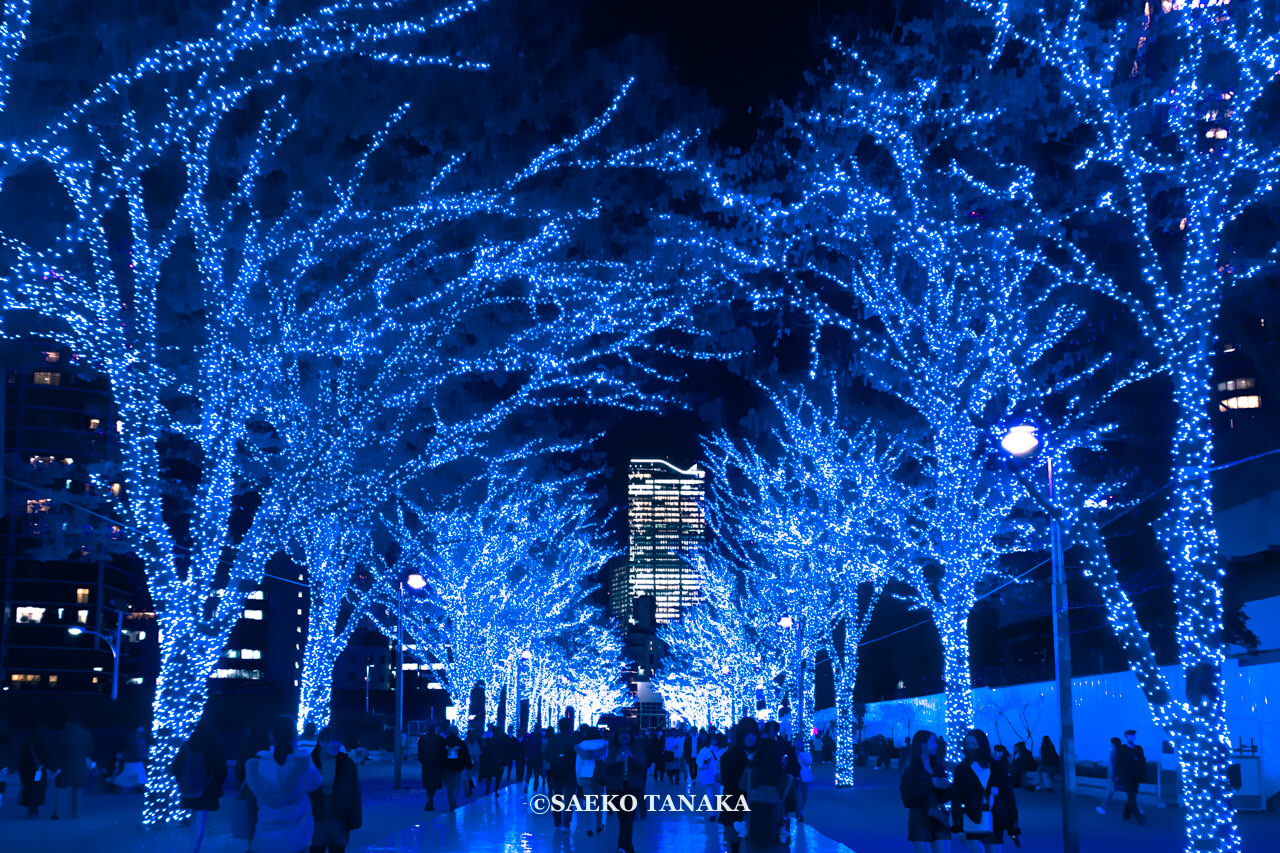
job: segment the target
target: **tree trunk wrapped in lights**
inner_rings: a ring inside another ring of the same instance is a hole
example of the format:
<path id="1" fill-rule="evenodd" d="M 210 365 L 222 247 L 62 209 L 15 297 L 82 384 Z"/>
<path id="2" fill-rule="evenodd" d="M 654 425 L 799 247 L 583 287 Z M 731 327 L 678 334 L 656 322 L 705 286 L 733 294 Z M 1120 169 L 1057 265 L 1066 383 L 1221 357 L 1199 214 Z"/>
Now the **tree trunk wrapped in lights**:
<path id="1" fill-rule="evenodd" d="M 1211 413 L 1219 403 L 1211 380 L 1217 326 L 1226 289 L 1272 268 L 1280 248 L 1263 208 L 1274 205 L 1280 155 L 1267 128 L 1280 53 L 1280 24 L 1263 3 L 1149 2 L 1113 26 L 1082 0 L 1072 0 L 1051 17 L 1042 10 L 969 0 L 993 28 L 992 56 L 1018 54 L 1062 95 L 1045 138 L 1051 143 L 1071 138 L 1073 182 L 1064 192 L 1070 204 L 1048 224 L 1065 226 L 1082 253 L 1115 246 L 1137 266 L 1117 279 L 1117 289 L 1173 383 L 1172 494 L 1158 531 L 1173 574 L 1179 661 L 1187 680 L 1185 706 L 1154 674 L 1149 645 L 1114 574 L 1099 568 L 1106 549 L 1095 545 L 1093 578 L 1100 583 L 1110 620 L 1181 761 L 1187 850 L 1237 851 L 1239 842 L 1228 778 L 1228 743 L 1222 671 L 1225 655 L 1221 594 L 1224 566 L 1216 536 L 1209 474 L 1213 456 Z"/>

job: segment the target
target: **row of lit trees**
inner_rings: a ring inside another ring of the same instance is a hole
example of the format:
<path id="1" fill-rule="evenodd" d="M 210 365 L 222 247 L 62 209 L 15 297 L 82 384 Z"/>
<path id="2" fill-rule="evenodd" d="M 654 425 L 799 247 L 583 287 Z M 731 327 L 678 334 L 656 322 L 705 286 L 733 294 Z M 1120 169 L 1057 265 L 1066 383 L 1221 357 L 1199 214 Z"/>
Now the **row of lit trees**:
<path id="1" fill-rule="evenodd" d="M 120 423 L 118 475 L 97 485 L 124 483 L 114 506 L 144 564 L 162 638 L 144 822 L 170 821 L 179 815 L 176 785 L 165 770 L 204 712 L 211 675 L 270 557 L 286 548 L 307 570 L 311 601 L 300 710 L 303 719 L 324 720 L 334 661 L 365 612 L 386 592 L 373 532 L 421 478 L 451 463 L 531 458 L 561 443 L 522 435 L 512 423 L 570 407 L 647 407 L 636 380 L 654 376 L 642 362 L 658 329 L 665 349 L 698 336 L 686 305 L 712 278 L 680 273 L 688 253 L 681 219 L 624 225 L 628 179 L 644 184 L 645 199 L 670 180 L 701 181 L 678 134 L 608 139 L 629 84 L 623 79 L 596 115 L 556 140 L 524 140 L 497 163 L 446 150 L 426 170 L 383 149 L 421 132 L 425 118 L 403 104 L 361 146 L 353 164 L 339 154 L 291 169 L 311 148 L 310 130 L 349 120 L 352 91 L 339 81 L 389 67 L 405 74 L 484 73 L 485 63 L 469 57 L 463 26 L 485 5 L 414 0 L 289 5 L 233 0 L 200 38 L 173 42 L 165 32 L 144 55 L 106 54 L 114 73 L 43 125 L 4 139 L 5 173 L 46 177 L 55 188 L 54 219 L 0 239 L 4 259 L 6 332 L 56 339 L 109 381 Z M 9 91 L 32 17 L 31 2 L 5 3 L 0 94 Z M 599 679 L 594 657 L 570 642 L 547 685 L 567 695 Z M 328 114 L 317 112 L 317 92 L 336 86 Z M 387 171 L 396 168 L 404 190 L 392 193 Z M 35 6 L 35 17 L 57 12 L 53 1 Z"/>

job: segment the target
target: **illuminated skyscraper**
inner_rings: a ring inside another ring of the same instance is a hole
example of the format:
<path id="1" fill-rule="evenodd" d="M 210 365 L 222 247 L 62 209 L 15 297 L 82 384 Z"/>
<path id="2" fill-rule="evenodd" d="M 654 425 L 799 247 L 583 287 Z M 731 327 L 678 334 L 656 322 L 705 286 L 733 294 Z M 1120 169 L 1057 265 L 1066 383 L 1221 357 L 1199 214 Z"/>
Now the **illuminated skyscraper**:
<path id="1" fill-rule="evenodd" d="M 630 462 L 628 475 L 629 521 L 629 547 L 626 583 L 628 600 L 645 595 L 655 598 L 657 623 L 665 623 L 676 617 L 682 608 L 699 600 L 701 593 L 698 575 L 684 558 L 689 550 L 701 544 L 705 535 L 705 523 L 701 504 L 705 488 L 705 472 L 695 465 L 687 470 L 681 470 L 662 460 L 637 459 Z M 615 587 L 610 598 L 621 597 L 622 590 Z"/>

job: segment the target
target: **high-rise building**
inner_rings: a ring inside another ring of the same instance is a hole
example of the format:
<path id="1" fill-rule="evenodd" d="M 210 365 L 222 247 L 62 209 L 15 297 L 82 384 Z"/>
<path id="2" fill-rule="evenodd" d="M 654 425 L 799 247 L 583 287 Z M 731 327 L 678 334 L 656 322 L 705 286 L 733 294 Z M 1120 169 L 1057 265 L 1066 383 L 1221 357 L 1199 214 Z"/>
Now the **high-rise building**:
<path id="1" fill-rule="evenodd" d="M 691 550 L 701 544 L 705 536 L 705 522 L 701 503 L 705 492 L 705 472 L 696 466 L 682 470 L 663 460 L 633 459 L 628 466 L 629 548 L 624 593 L 621 581 L 611 584 L 611 603 L 616 611 L 624 594 L 630 599 L 648 595 L 654 599 L 656 620 L 660 624 L 676 619 L 682 608 L 698 601 L 701 595 L 699 576 L 687 560 Z"/>

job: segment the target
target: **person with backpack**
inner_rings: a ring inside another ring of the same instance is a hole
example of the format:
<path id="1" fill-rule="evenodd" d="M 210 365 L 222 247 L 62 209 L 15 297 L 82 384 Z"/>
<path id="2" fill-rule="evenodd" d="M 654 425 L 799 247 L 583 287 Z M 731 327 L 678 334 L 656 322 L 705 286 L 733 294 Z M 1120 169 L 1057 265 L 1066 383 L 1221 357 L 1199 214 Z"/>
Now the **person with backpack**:
<path id="1" fill-rule="evenodd" d="M 461 738 L 455 726 L 451 726 L 442 743 L 440 763 L 447 800 L 451 812 L 456 810 L 463 777 L 469 777 L 472 767 L 471 753 L 466 744 Z"/>
<path id="2" fill-rule="evenodd" d="M 1004 835 L 1016 836 L 1020 833 L 1016 803 L 1010 779 L 1002 764 L 994 760 L 987 736 L 982 730 L 973 729 L 966 733 L 962 746 L 964 758 L 955 770 L 952 791 L 952 831 L 963 834 L 971 853 L 987 853 L 1003 844 Z"/>
<path id="3" fill-rule="evenodd" d="M 187 742 L 180 749 L 169 770 L 177 782 L 181 799 L 181 808 L 192 811 L 193 853 L 198 853 L 202 844 L 209 812 L 218 810 L 227 774 L 227 759 L 210 724 L 201 721 Z"/>
<path id="4" fill-rule="evenodd" d="M 559 720 L 558 730 L 548 741 L 546 746 L 548 791 L 550 796 L 560 795 L 567 801 L 574 791 L 574 764 L 575 754 L 570 720 L 566 717 Z M 568 830 L 572 814 L 553 808 L 554 828 Z"/>
<path id="5" fill-rule="evenodd" d="M 910 753 L 900 781 L 900 794 L 903 804 L 908 810 L 907 838 L 918 853 L 944 853 L 949 845 L 951 821 L 944 804 L 951 800 L 951 782 L 938 755 L 938 739 L 931 731 L 919 730 L 913 736 Z"/>
<path id="6" fill-rule="evenodd" d="M 278 718 L 271 727 L 271 749 L 260 752 L 246 763 L 246 783 L 257 801 L 257 820 L 250 846 L 252 853 L 301 853 L 308 848 L 314 836 L 314 823 L 310 793 L 322 787 L 324 779 L 308 754 L 297 751 L 296 722 L 287 718 Z"/>
<path id="7" fill-rule="evenodd" d="M 341 742 L 327 725 L 319 731 L 315 748 L 311 753 L 311 758 L 322 779 L 322 786 L 310 792 L 314 828 L 309 853 L 344 853 L 349 843 L 351 832 L 362 825 L 362 803 L 357 768 L 353 761 L 346 755 Z"/>
<path id="8" fill-rule="evenodd" d="M 600 761 L 606 757 L 608 745 L 596 727 L 583 725 L 579 730 L 580 740 L 575 746 L 575 773 L 579 793 L 586 796 L 601 796 L 604 792 L 603 776 L 596 771 Z M 593 811 L 584 810 L 580 819 L 586 821 L 588 826 L 587 833 L 588 837 L 604 831 L 604 811 L 594 812 L 594 831 L 591 827 Z"/>

